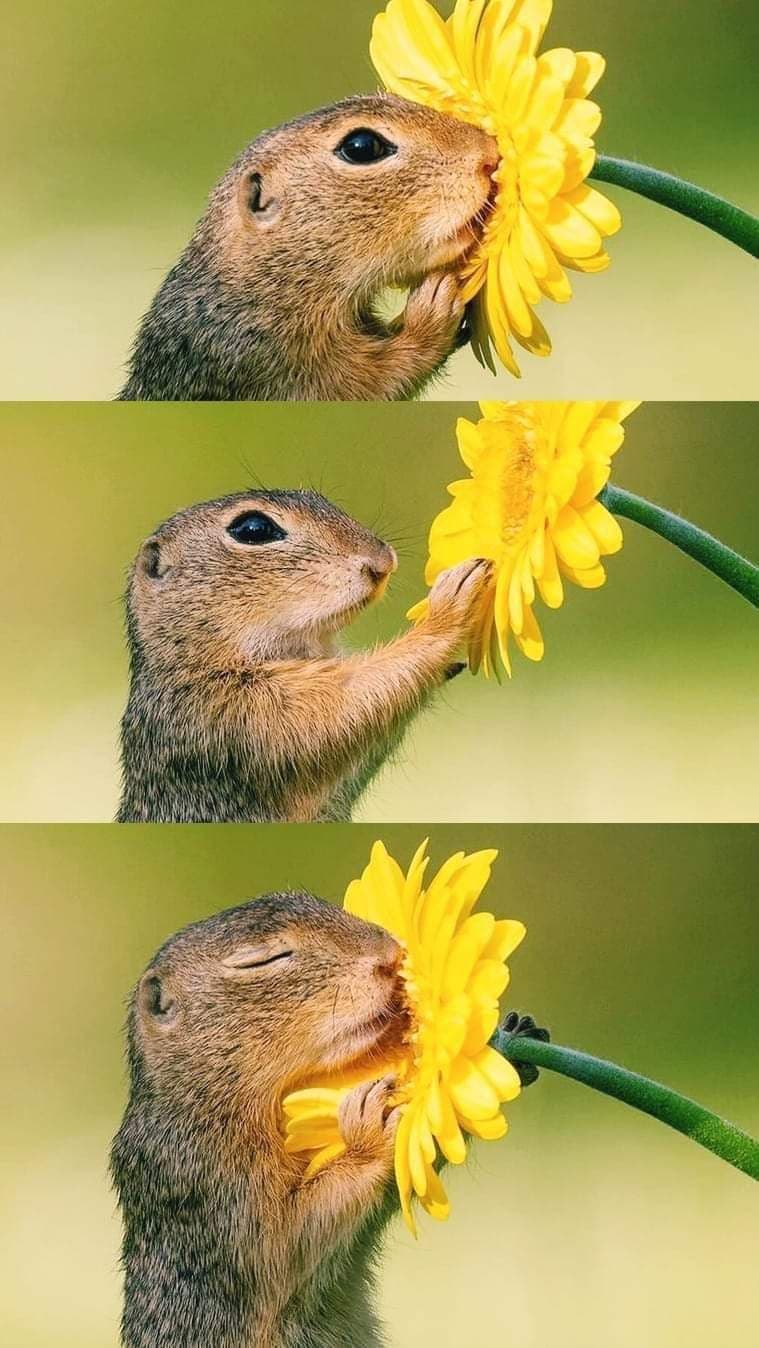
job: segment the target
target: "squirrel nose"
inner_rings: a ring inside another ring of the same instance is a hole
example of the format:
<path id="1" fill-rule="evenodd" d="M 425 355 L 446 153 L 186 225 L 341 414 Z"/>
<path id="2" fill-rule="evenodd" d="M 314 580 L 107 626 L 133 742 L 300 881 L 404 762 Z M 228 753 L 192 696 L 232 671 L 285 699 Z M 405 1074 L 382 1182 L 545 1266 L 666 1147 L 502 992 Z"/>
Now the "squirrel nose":
<path id="1" fill-rule="evenodd" d="M 370 559 L 365 559 L 362 566 L 363 573 L 371 583 L 377 585 L 388 578 L 396 569 L 398 564 L 396 552 L 390 545 L 383 545 L 382 550 Z"/>
<path id="2" fill-rule="evenodd" d="M 386 932 L 382 947 L 376 958 L 375 967 L 375 972 L 383 976 L 393 978 L 397 976 L 403 956 L 403 951 L 400 945 L 390 934 Z"/>
<path id="3" fill-rule="evenodd" d="M 481 165 L 483 172 L 490 178 L 498 167 L 500 160 L 500 155 L 497 141 L 492 136 L 486 136 L 482 152 Z"/>

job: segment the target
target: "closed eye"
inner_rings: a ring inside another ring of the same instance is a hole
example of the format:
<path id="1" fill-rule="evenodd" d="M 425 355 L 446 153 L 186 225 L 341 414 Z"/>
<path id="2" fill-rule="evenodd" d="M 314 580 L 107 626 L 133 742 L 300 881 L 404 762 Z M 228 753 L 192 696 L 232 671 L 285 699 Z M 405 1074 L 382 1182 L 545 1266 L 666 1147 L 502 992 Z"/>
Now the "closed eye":
<path id="1" fill-rule="evenodd" d="M 274 963 L 281 960 L 290 958 L 294 952 L 290 951 L 283 951 L 265 958 L 247 961 L 237 966 L 238 967 L 246 968 L 263 967 Z"/>
<path id="2" fill-rule="evenodd" d="M 235 970 L 261 968 L 292 957 L 295 951 L 289 949 L 274 951 L 257 948 L 241 950 L 223 960 L 223 966 Z"/>

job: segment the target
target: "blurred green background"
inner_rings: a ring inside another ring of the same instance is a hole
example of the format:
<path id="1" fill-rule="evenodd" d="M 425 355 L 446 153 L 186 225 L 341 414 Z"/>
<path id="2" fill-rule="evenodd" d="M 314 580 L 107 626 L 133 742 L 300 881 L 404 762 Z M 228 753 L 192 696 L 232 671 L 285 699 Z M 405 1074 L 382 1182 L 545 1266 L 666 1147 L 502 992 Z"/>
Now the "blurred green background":
<path id="1" fill-rule="evenodd" d="M 0 335 L 0 398 L 108 399 L 119 389 L 129 346 L 140 317 L 195 225 L 210 189 L 241 149 L 263 129 L 337 98 L 377 86 L 367 53 L 371 21 L 382 0 L 314 5 L 308 1 L 166 0 L 28 2 L 4 7 L 0 109 L 4 141 L 0 276 L 5 318 Z M 575 301 L 563 308 L 544 301 L 539 310 L 554 339 L 555 355 L 547 362 L 523 355 L 523 397 L 604 397 L 622 381 L 649 397 L 751 397 L 754 391 L 757 272 L 746 255 L 697 226 L 620 190 L 608 189 L 625 211 L 625 231 L 611 243 L 612 269 L 602 277 L 577 277 Z M 759 209 L 755 156 L 754 64 L 758 8 L 747 0 L 641 0 L 637 3 L 557 0 L 546 44 L 602 51 L 609 63 L 599 94 L 605 118 L 597 141 L 602 152 L 633 158 L 681 174 L 754 210 Z M 515 382 L 505 373 L 496 382 L 464 351 L 435 397 L 513 396 Z"/>
<path id="2" fill-rule="evenodd" d="M 340 902 L 347 882 L 361 871 L 378 833 L 405 866 L 423 834 L 421 827 L 322 826 L 97 828 L 3 828 L 3 948 L 1 1069 L 9 1107 L 0 1114 L 0 1223 L 6 1291 L 0 1313 L 0 1342 L 19 1348 L 116 1348 L 120 1285 L 118 1269 L 119 1222 L 106 1174 L 108 1147 L 126 1100 L 121 1031 L 127 993 L 159 944 L 178 926 L 270 889 L 301 886 Z M 452 1348 L 489 1343 L 508 1348 L 747 1348 L 756 1341 L 757 1190 L 746 1177 L 660 1124 L 567 1080 L 546 1074 L 508 1110 L 512 1131 L 503 1143 L 478 1145 L 468 1168 L 449 1172 L 453 1212 L 446 1227 L 425 1220 L 417 1246 L 398 1224 L 392 1231 L 379 1283 L 392 1348 Z M 512 982 L 504 1006 L 528 1010 L 551 1028 L 555 1040 L 606 1056 L 669 1083 L 756 1134 L 759 1129 L 756 1000 L 759 959 L 756 831 L 738 827 L 530 827 L 434 826 L 430 848 L 435 869 L 454 850 L 496 845 L 501 853 L 481 907 L 526 921 L 528 938 L 511 960 Z"/>
<path id="3" fill-rule="evenodd" d="M 447 499 L 444 485 L 462 474 L 453 431 L 457 414 L 477 416 L 475 405 L 5 405 L 0 405 L 0 458 L 4 495 L 1 604 L 7 640 L 0 670 L 0 710 L 6 767 L 0 792 L 0 820 L 107 821 L 117 808 L 117 726 L 128 688 L 121 599 L 128 566 L 140 543 L 160 520 L 188 504 L 261 481 L 270 487 L 314 485 L 397 544 L 402 562 L 384 603 L 364 614 L 347 639 L 363 646 L 403 630 L 405 609 L 422 594 L 427 528 Z M 394 764 L 387 768 L 360 807 L 365 820 L 749 820 L 757 817 L 756 751 L 759 746 L 756 688 L 759 631 L 748 603 L 663 541 L 629 522 L 622 554 L 609 559 L 607 586 L 595 593 L 569 586 L 565 606 L 556 613 L 538 606 L 548 648 L 541 666 L 515 657 L 513 680 L 502 687 L 462 674 L 418 720 Z M 759 497 L 759 406 L 748 404 L 650 404 L 633 413 L 613 480 L 683 513 L 745 553 L 756 555 L 756 502 Z"/>

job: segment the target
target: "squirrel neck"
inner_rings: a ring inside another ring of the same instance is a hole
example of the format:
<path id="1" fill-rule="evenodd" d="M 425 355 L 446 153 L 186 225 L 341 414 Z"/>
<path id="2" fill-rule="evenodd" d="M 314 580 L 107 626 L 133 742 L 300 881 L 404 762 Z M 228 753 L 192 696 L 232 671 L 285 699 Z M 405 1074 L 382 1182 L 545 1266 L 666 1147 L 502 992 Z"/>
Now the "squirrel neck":
<path id="1" fill-rule="evenodd" d="M 359 296 L 346 287 L 342 294 L 337 279 L 283 247 L 275 256 L 261 255 L 243 277 L 222 272 L 216 262 L 212 231 L 202 227 L 164 281 L 140 326 L 133 350 L 128 380 L 119 396 L 120 400 L 148 400 L 227 401 L 305 398 L 322 363 L 345 345 L 346 335 L 355 329 L 368 305 L 365 281 Z"/>
<path id="2" fill-rule="evenodd" d="M 171 683 L 221 675 L 252 673 L 263 664 L 339 657 L 340 653 L 338 633 L 309 630 L 275 632 L 254 630 L 237 640 L 210 631 L 200 623 L 195 631 L 190 630 L 190 616 L 186 609 L 183 622 L 176 627 L 176 636 L 163 631 L 160 642 L 147 642 L 141 637 L 131 613 L 128 624 L 132 681 L 150 685 L 155 680 Z"/>

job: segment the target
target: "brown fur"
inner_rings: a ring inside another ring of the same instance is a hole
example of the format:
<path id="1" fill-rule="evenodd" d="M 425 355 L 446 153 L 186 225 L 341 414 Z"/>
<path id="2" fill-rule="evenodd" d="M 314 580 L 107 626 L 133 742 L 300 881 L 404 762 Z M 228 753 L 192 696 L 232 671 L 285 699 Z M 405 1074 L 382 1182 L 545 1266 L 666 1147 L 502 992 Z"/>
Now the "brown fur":
<path id="1" fill-rule="evenodd" d="M 388 933 L 304 893 L 270 895 L 185 928 L 159 949 L 134 992 L 129 1013 L 130 1096 L 112 1154 L 112 1170 L 124 1218 L 125 1305 L 121 1341 L 128 1348 L 379 1348 L 380 1340 L 370 1298 L 372 1262 L 396 1202 L 391 1177 L 396 1113 L 388 1108 L 389 1078 L 350 1091 L 340 1113 L 347 1154 L 305 1183 L 301 1159 L 286 1155 L 281 1136 L 281 1098 L 287 1091 L 346 1068 L 379 1069 L 407 1030 L 398 977 L 401 949 Z M 263 966 L 249 964 L 287 951 L 292 953 Z"/>
<path id="2" fill-rule="evenodd" d="M 350 98 L 259 136 L 219 183 L 189 245 L 164 282 L 139 330 L 123 400 L 399 400 L 416 395 L 454 350 L 463 314 L 455 277 L 448 274 L 472 244 L 488 206 L 497 154 L 495 142 L 477 127 L 388 94 Z M 399 148 L 395 155 L 369 166 L 346 165 L 334 152 L 346 134 L 361 127 L 377 131 Z M 378 294 L 385 286 L 412 287 L 404 317 L 388 327 L 374 312 Z"/>
<path id="3" fill-rule="evenodd" d="M 336 649 L 336 633 L 383 589 L 396 563 L 394 550 L 314 492 L 250 492 L 196 505 L 168 519 L 142 547 L 130 577 L 128 602 L 132 686 L 122 725 L 123 792 L 119 820 L 177 822 L 348 819 L 354 804 L 427 698 L 461 667 L 451 664 L 467 639 L 491 570 L 488 562 L 471 561 L 445 572 L 432 588 L 428 618 L 386 646 L 344 656 Z M 230 538 L 226 526 L 243 511 L 260 509 L 288 532 L 285 541 L 247 548 Z"/>

